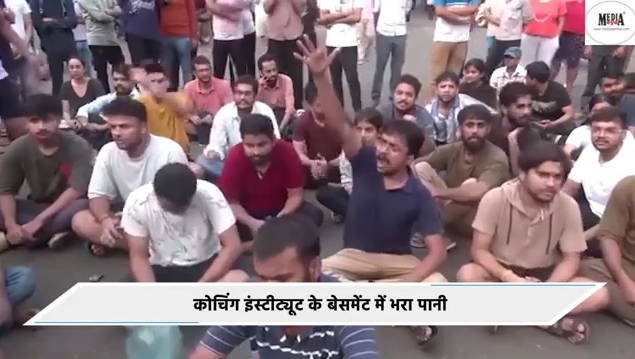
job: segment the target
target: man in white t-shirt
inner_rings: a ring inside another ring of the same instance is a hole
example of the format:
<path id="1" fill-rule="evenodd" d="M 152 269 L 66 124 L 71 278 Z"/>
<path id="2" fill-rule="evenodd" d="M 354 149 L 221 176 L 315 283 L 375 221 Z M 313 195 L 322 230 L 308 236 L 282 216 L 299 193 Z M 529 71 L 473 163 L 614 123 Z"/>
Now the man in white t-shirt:
<path id="1" fill-rule="evenodd" d="M 364 0 L 318 0 L 318 6 L 320 10 L 320 15 L 319 22 L 327 27 L 325 44 L 329 53 L 339 48 L 340 52 L 330 65 L 330 71 L 332 82 L 341 103 L 344 105 L 344 101 L 342 77 L 344 74 L 348 83 L 353 108 L 356 112 L 361 109 L 361 90 L 357 68 L 358 64 L 357 33 L 357 29 L 356 24 L 360 22 L 364 4 Z"/>
<path id="2" fill-rule="evenodd" d="M 119 230 L 118 215 L 131 192 L 144 185 L 152 182 L 157 171 L 166 164 L 176 162 L 188 164 L 187 157 L 180 145 L 170 139 L 149 134 L 147 127 L 147 113 L 144 105 L 137 101 L 126 97 L 119 97 L 102 108 L 102 116 L 107 119 L 114 140 L 102 147 L 96 159 L 88 190 L 89 210 L 79 212 L 73 217 L 72 224 L 74 232 L 81 238 L 86 239 L 91 254 L 102 256 L 107 252 L 107 248 L 126 249 L 126 243 Z"/>
<path id="3" fill-rule="evenodd" d="M 473 16 L 477 13 L 480 0 L 434 0 L 433 3 L 437 17 L 434 30 L 432 51 L 431 78 L 435 79 L 439 75 L 445 71 L 451 71 L 458 74 L 461 72 L 464 60 L 467 54 L 467 49 L 473 21 Z M 434 93 L 434 87 L 432 86 L 429 93 L 430 98 Z"/>
<path id="4" fill-rule="evenodd" d="M 235 224 L 236 220 L 224 196 L 216 186 L 206 181 L 198 180 L 186 164 L 172 163 L 164 166 L 157 172 L 152 182 L 133 191 L 128 198 L 123 210 L 121 225 L 129 246 L 132 275 L 135 282 L 243 282 L 249 278 L 244 271 L 235 268 L 241 253 L 241 244 Z"/>
<path id="5" fill-rule="evenodd" d="M 31 16 L 31 8 L 26 0 L 5 0 L 6 7 L 12 11 L 15 17 L 12 26 L 13 30 L 28 44 L 30 44 L 33 36 L 33 26 Z M 15 71 L 15 75 L 20 84 L 21 95 L 23 98 L 38 93 L 38 88 L 39 82 L 33 69 L 25 58 L 17 57 Z M 15 50 L 13 55 L 19 56 Z"/>
<path id="6" fill-rule="evenodd" d="M 635 152 L 635 141 L 627 141 L 627 132 L 625 122 L 618 108 L 610 106 L 599 110 L 593 114 L 590 120 L 591 138 L 592 145 L 585 148 L 575 163 L 563 188 L 565 192 L 578 199 L 586 238 L 588 243 L 588 256 L 601 256 L 596 236 L 599 222 L 603 214 L 612 190 L 619 181 L 628 176 L 635 175 L 635 163 L 633 156 Z"/>

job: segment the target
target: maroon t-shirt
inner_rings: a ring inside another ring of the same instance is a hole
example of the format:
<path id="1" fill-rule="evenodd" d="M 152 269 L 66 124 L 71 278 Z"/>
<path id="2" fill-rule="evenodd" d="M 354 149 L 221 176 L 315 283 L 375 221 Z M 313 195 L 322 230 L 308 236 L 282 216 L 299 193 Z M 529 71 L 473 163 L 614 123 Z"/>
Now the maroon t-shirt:
<path id="1" fill-rule="evenodd" d="M 296 121 L 293 136 L 293 141 L 304 142 L 307 148 L 307 154 L 310 159 L 317 159 L 318 155 L 329 161 L 339 157 L 342 151 L 342 147 L 337 133 L 328 129 L 323 125 L 316 122 L 311 111 L 305 111 Z M 340 183 L 340 178 L 339 167 L 330 166 L 327 172 L 327 180 L 332 183 Z"/>

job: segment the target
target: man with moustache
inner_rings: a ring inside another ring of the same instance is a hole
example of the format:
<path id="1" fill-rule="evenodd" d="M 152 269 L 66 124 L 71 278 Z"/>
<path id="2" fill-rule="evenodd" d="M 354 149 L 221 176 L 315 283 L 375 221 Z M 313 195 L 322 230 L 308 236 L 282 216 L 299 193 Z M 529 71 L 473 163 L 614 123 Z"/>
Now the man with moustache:
<path id="1" fill-rule="evenodd" d="M 282 133 L 284 133 L 290 124 L 295 113 L 295 101 L 293 83 L 291 78 L 284 74 L 279 74 L 277 63 L 274 56 L 266 53 L 259 58 L 257 63 L 260 76 L 258 81 L 259 87 L 256 99 L 266 104 L 271 107 L 275 115 Z"/>
<path id="2" fill-rule="evenodd" d="M 240 134 L 243 141 L 230 148 L 217 184 L 225 196 L 237 220 L 237 225 L 244 251 L 251 251 L 253 235 L 268 219 L 297 213 L 308 217 L 315 225 L 320 226 L 324 217 L 322 211 L 314 205 L 304 200 L 304 171 L 301 161 L 292 144 L 279 139 L 270 118 L 260 114 L 249 114 L 240 121 Z"/>
<path id="3" fill-rule="evenodd" d="M 508 179 L 509 169 L 507 157 L 501 149 L 487 140 L 492 125 L 492 115 L 486 107 L 479 105 L 471 105 L 462 109 L 458 114 L 457 118 L 460 135 L 460 141 L 437 147 L 431 154 L 414 163 L 413 168 L 418 178 L 428 189 L 436 200 L 440 207 L 442 220 L 446 230 L 462 236 L 469 236 L 477 205 L 480 200 L 491 188 L 498 187 Z M 413 240 L 413 246 L 422 246 L 421 242 L 416 236 Z M 448 250 L 456 245 L 446 237 Z M 443 179 L 436 173 L 442 171 L 446 172 Z"/>
<path id="4" fill-rule="evenodd" d="M 600 84 L 601 92 L 609 97 L 611 104 L 618 107 L 620 111 L 625 117 L 626 125 L 630 132 L 635 135 L 635 95 L 625 93 L 623 83 L 622 85 L 623 75 L 621 72 L 614 71 L 616 72 L 608 72 L 601 77 Z"/>

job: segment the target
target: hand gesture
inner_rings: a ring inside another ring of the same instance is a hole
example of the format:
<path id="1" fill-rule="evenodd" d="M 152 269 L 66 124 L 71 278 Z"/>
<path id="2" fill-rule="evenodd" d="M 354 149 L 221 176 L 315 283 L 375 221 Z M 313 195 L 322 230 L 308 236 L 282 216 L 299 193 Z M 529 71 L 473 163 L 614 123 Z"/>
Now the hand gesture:
<path id="1" fill-rule="evenodd" d="M 314 179 L 320 179 L 325 177 L 328 163 L 324 160 L 322 159 L 319 159 L 312 161 L 310 169 L 312 175 Z"/>
<path id="2" fill-rule="evenodd" d="M 23 243 L 24 239 L 28 237 L 28 233 L 24 230 L 22 226 L 15 224 L 13 225 L 8 225 L 7 228 L 7 240 L 13 245 L 17 245 Z"/>
<path id="3" fill-rule="evenodd" d="M 328 55 L 325 47 L 319 48 L 311 41 L 307 35 L 304 35 L 302 40 L 297 40 L 297 45 L 300 50 L 300 53 L 294 53 L 294 57 L 304 63 L 308 67 L 309 71 L 315 75 L 322 75 L 326 72 L 336 56 L 340 53 L 340 48 L 335 49 Z"/>
<path id="4" fill-rule="evenodd" d="M 114 247 L 116 241 L 121 239 L 121 234 L 119 230 L 118 225 L 115 219 L 108 217 L 101 222 L 102 230 L 101 240 L 102 244 L 107 246 Z"/>
<path id="5" fill-rule="evenodd" d="M 406 120 L 412 122 L 416 122 L 416 117 L 412 116 L 414 115 L 407 114 L 403 116 L 403 120 Z"/>
<path id="6" fill-rule="evenodd" d="M 194 115 L 190 117 L 190 121 L 195 125 L 200 125 L 202 122 L 201 118 L 199 116 L 195 115 Z"/>
<path id="7" fill-rule="evenodd" d="M 22 226 L 23 233 L 26 237 L 26 239 L 33 239 L 36 233 L 41 229 L 43 225 L 43 221 L 40 220 L 36 218 L 27 223 L 23 225 Z"/>

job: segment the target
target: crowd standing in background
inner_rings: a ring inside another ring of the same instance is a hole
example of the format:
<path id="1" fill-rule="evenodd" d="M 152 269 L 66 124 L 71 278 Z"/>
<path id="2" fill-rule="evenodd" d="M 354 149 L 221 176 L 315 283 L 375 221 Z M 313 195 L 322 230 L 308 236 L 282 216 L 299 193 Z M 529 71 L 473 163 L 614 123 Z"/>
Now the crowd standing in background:
<path id="1" fill-rule="evenodd" d="M 584 0 L 436 0 L 424 5 L 435 25 L 430 57 L 431 84 L 402 71 L 407 55 L 410 13 L 416 4 L 405 0 L 216 0 L 201 2 L 185 0 L 0 0 L 0 115 L 10 141 L 0 159 L 0 248 L 58 248 L 70 241 L 83 240 L 88 253 L 100 259 L 119 252 L 129 252 L 131 282 L 243 282 L 255 272 L 263 280 L 291 282 L 370 281 L 407 282 L 583 282 L 598 281 L 608 283 L 552 326 L 538 328 L 578 345 L 588 342 L 592 325 L 584 314 L 607 311 L 635 327 L 635 166 L 631 157 L 635 142 L 635 74 L 624 74 L 625 61 L 633 49 L 628 46 L 584 46 Z M 244 327 L 211 327 L 189 358 L 219 359 L 248 339 L 261 358 L 300 358 L 305 350 L 338 352 L 340 357 L 379 358 L 373 328 L 343 326 L 330 328 Z M 4 267 L 4 293 L 0 292 L 0 323 L 23 322 L 35 312 L 20 305 L 36 291 L 32 268 Z M 343 249 L 321 261 L 319 231 L 326 213 L 343 227 Z M 451 278 L 438 272 L 460 238 L 471 240 L 471 258 Z M 487 26 L 487 58 L 467 59 L 468 43 L 476 25 Z M 376 61 L 370 99 L 362 99 L 358 70 L 375 53 Z M 572 88 L 583 60 L 590 66 L 580 111 L 572 106 Z M 417 344 L 425 350 L 439 334 L 439 328 L 422 325 L 409 328 Z M 46 68 L 51 76 L 52 94 L 42 94 L 38 86 Z M 197 47 L 212 38 L 212 57 L 197 56 Z M 267 53 L 255 58 L 257 36 L 266 37 Z M 353 116 L 345 111 L 344 76 L 347 82 Z M 327 28 L 325 44 L 316 44 L 317 25 Z M 191 158 L 192 142 L 204 146 L 201 156 Z M 316 190 L 317 204 L 305 200 L 305 191 Z M 127 63 L 120 43 L 127 42 L 131 63 Z M 421 259 L 413 254 L 412 247 L 428 249 Z M 389 63 L 388 94 L 382 79 Z M 564 67 L 564 85 L 554 80 Z M 30 195 L 19 195 L 25 183 Z M 204 30 L 209 18 L 213 32 Z"/>

